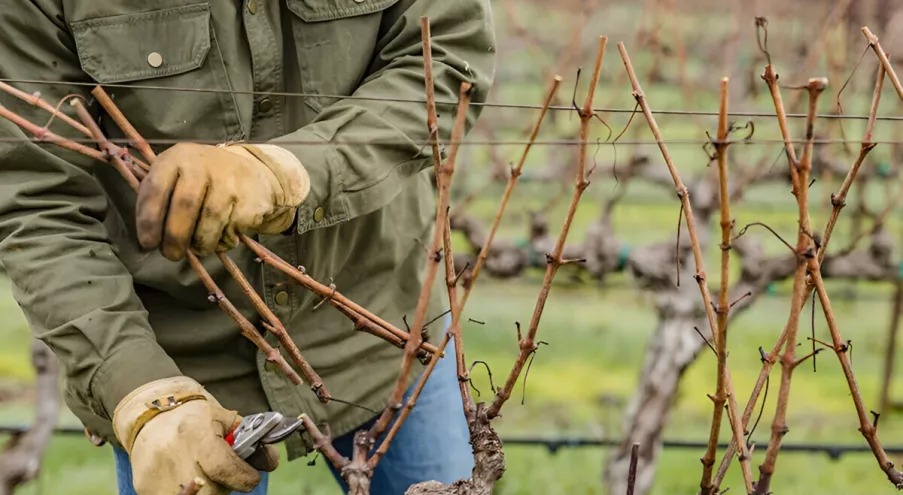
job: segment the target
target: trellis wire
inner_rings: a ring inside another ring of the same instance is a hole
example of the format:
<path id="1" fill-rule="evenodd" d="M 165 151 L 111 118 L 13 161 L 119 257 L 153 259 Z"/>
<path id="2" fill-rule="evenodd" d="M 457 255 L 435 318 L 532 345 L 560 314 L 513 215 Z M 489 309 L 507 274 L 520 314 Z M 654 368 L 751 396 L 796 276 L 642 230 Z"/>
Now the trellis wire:
<path id="1" fill-rule="evenodd" d="M 400 103 L 425 104 L 425 99 L 332 94 L 324 93 L 233 90 L 214 88 L 199 88 L 133 84 L 108 84 L 104 83 L 100 85 L 106 88 L 158 91 L 229 94 L 261 96 L 316 98 L 387 102 Z M 93 87 L 99 84 L 96 82 L 0 78 L 0 82 L 15 84 L 59 85 L 82 87 Z M 534 104 L 501 102 L 474 102 L 470 106 L 479 107 L 540 110 L 542 106 Z M 653 115 L 695 116 L 710 116 L 715 117 L 719 114 L 713 111 L 693 110 L 652 110 Z M 776 114 L 768 112 L 734 111 L 727 114 L 732 117 L 749 118 L 774 118 Z M 819 119 L 868 120 L 868 115 L 818 114 Z M 609 108 L 602 107 L 593 109 L 597 113 L 603 114 L 607 113 L 630 114 L 635 112 L 635 108 Z M 549 105 L 549 111 L 574 111 L 574 107 L 570 105 Z M 903 116 L 892 116 L 878 116 L 875 120 L 892 121 L 903 121 Z M 807 117 L 805 113 L 787 113 L 786 118 L 803 119 Z M 453 107 L 458 103 L 453 101 L 436 101 L 437 106 Z"/>
<path id="2" fill-rule="evenodd" d="M 657 144 L 701 146 L 711 142 L 707 139 L 646 140 L 620 140 L 616 142 L 597 140 L 582 141 L 576 140 L 552 139 L 531 141 L 533 145 L 558 146 L 578 146 L 583 144 L 606 147 L 615 146 L 640 146 Z M 279 145 L 357 145 L 361 146 L 368 145 L 402 146 L 414 144 L 420 146 L 430 145 L 429 141 L 407 140 L 390 141 L 372 140 L 352 140 L 334 139 L 329 141 L 280 139 Z M 512 146 L 529 144 L 527 140 L 464 140 L 460 141 L 444 141 L 446 145 L 457 144 L 463 146 L 483 146 L 508 145 Z M 162 138 L 145 140 L 150 144 L 169 145 L 189 141 L 205 144 L 220 144 L 223 140 L 186 138 L 179 139 Z M 756 139 L 754 140 L 727 140 L 726 143 L 734 145 L 783 145 L 784 141 L 780 139 Z M 852 144 L 860 144 L 862 139 L 815 139 L 814 145 Z M 51 141 L 30 137 L 0 137 L 0 143 L 14 143 L 23 142 L 46 143 Z M 903 140 L 871 140 L 872 144 L 903 145 Z M 85 138 L 69 137 L 67 140 L 83 144 L 94 144 L 92 140 Z M 260 140 L 241 140 L 245 144 L 272 144 L 272 141 Z M 124 145 L 130 143 L 127 138 L 109 139 L 113 144 Z M 799 144 L 805 140 L 789 140 L 789 142 Z"/>

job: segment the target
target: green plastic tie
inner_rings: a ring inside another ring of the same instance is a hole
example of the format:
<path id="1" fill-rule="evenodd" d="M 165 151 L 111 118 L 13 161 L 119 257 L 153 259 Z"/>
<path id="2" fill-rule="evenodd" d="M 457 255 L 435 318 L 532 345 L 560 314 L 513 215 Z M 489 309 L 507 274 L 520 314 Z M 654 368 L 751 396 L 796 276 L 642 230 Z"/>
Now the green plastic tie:
<path id="1" fill-rule="evenodd" d="M 631 247 L 625 244 L 620 246 L 618 254 L 616 269 L 617 271 L 621 271 L 626 267 L 629 257 L 631 251 Z M 900 269 L 903 270 L 903 268 Z"/>

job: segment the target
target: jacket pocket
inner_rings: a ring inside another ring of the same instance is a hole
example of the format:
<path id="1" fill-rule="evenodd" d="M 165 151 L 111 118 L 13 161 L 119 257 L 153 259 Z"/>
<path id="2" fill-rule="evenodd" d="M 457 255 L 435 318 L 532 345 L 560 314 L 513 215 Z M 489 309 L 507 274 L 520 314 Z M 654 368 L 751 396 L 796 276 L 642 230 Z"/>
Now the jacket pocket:
<path id="1" fill-rule="evenodd" d="M 189 139 L 222 140 L 236 139 L 242 134 L 238 114 L 237 102 L 229 91 L 228 77 L 212 27 L 210 7 L 205 3 L 149 11 L 129 13 L 72 21 L 70 25 L 83 71 L 99 83 L 113 85 L 106 90 L 114 94 L 118 105 L 145 138 L 164 140 Z M 107 129 L 112 134 L 119 134 L 113 129 Z"/>
<path id="2" fill-rule="evenodd" d="M 296 16 L 291 22 L 298 61 L 300 88 L 289 89 L 322 96 L 305 98 L 305 103 L 316 112 L 321 112 L 323 108 L 336 100 L 335 96 L 346 96 L 351 95 L 365 77 L 374 57 L 385 10 L 400 0 L 287 0 L 287 7 Z"/>
<path id="3" fill-rule="evenodd" d="M 201 67 L 211 47 L 209 30 L 210 16 L 209 8 L 206 3 L 162 10 L 82 20 L 70 24 L 75 39 L 82 68 L 85 72 L 100 83 L 115 83 L 161 77 L 184 73 Z"/>

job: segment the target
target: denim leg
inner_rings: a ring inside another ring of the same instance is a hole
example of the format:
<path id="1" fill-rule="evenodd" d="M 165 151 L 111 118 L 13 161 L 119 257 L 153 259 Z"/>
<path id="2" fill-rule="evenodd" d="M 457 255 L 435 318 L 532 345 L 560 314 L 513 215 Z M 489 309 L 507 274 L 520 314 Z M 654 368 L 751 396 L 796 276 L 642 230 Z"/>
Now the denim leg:
<path id="1" fill-rule="evenodd" d="M 117 486 L 119 495 L 136 495 L 133 486 L 132 474 L 130 462 L 128 455 L 123 449 L 114 446 L 113 450 L 116 470 Z"/>
<path id="2" fill-rule="evenodd" d="M 120 448 L 113 447 L 118 491 L 118 495 L 137 495 L 133 487 L 132 471 L 128 454 Z M 261 476 L 261 481 L 257 487 L 249 495 L 266 495 L 268 483 L 268 473 L 262 471 Z M 243 492 L 234 492 L 236 495 Z"/>
<path id="3" fill-rule="evenodd" d="M 446 348 L 446 357 L 441 360 L 427 382 L 414 408 L 374 472 L 371 487 L 371 495 L 402 495 L 409 486 L 422 481 L 433 480 L 450 483 L 470 476 L 473 465 L 472 451 L 469 442 L 469 431 L 464 417 L 458 385 L 453 342 Z M 346 458 L 352 454 L 354 432 L 335 439 L 334 445 Z M 330 466 L 345 491 L 347 487 L 336 471 Z M 405 401 L 413 390 L 413 386 L 405 393 Z M 360 428 L 370 427 L 372 421 Z"/>

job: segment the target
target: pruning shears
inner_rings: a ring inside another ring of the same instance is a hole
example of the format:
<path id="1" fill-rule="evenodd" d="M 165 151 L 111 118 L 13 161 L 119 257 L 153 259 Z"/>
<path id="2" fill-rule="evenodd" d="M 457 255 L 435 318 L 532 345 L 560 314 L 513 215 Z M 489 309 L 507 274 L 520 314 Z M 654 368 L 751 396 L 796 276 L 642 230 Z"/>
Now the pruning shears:
<path id="1" fill-rule="evenodd" d="M 246 459 L 256 452 L 261 445 L 275 444 L 280 442 L 303 427 L 302 416 L 297 418 L 287 417 L 277 412 L 264 412 L 245 416 L 239 424 L 226 435 L 225 440 L 242 459 Z"/>

